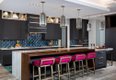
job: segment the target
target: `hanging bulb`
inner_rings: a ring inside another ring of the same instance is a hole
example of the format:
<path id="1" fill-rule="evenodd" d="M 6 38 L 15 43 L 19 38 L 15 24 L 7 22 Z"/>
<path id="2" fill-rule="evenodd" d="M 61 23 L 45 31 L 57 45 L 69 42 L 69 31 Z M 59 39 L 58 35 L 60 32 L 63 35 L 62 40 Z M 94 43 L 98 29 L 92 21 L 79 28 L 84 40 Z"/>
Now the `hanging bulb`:
<path id="1" fill-rule="evenodd" d="M 42 6 L 42 13 L 40 15 L 39 21 L 39 25 L 42 27 L 46 27 L 47 23 L 47 22 L 46 18 L 47 20 L 46 15 L 44 12 L 44 3 L 46 2 L 43 1 L 41 2 Z"/>
<path id="2" fill-rule="evenodd" d="M 62 15 L 60 21 L 60 26 L 61 28 L 65 27 L 66 19 L 64 15 L 64 10 L 65 6 L 63 5 L 61 6 L 63 13 L 62 11 Z"/>
<path id="3" fill-rule="evenodd" d="M 77 19 L 76 20 L 76 28 L 78 29 L 82 29 L 82 20 L 79 16 L 80 9 L 77 9 L 78 15 Z"/>

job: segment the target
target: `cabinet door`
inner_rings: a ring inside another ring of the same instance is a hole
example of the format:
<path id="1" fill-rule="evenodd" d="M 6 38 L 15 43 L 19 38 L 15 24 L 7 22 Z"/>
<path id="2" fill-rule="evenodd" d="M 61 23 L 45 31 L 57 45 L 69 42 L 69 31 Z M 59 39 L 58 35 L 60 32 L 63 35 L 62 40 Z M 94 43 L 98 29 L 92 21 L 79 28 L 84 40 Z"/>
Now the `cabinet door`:
<path id="1" fill-rule="evenodd" d="M 79 29 L 79 31 L 76 27 L 76 19 L 70 19 L 70 39 L 73 40 L 82 40 L 82 29 Z"/>
<path id="2" fill-rule="evenodd" d="M 48 24 L 47 25 L 47 33 L 45 35 L 45 39 L 50 40 L 57 39 L 61 39 L 61 29 L 59 24 L 54 24 L 50 23 Z"/>
<path id="3" fill-rule="evenodd" d="M 1 59 L 0 57 L 1 60 L 0 61 L 3 66 L 7 66 L 12 65 L 12 51 L 8 51 L 10 50 L 6 51 L 8 50 L 4 51 L 0 51 Z"/>
<path id="4" fill-rule="evenodd" d="M 1 33 L 2 32 L 0 35 L 0 39 L 20 39 L 24 38 L 22 39 L 27 38 L 22 36 L 24 36 L 26 31 L 25 32 L 25 27 L 27 27 L 26 22 L 27 21 L 23 21 L 9 20 L 2 20 L 1 23 L 2 21 L 1 31 L 2 29 Z"/>
<path id="5" fill-rule="evenodd" d="M 89 46 L 88 45 L 88 33 L 87 28 L 88 20 L 84 19 L 82 21 L 82 37 L 83 45 Z"/>
<path id="6" fill-rule="evenodd" d="M 96 55 L 97 53 L 96 60 L 96 69 L 102 68 L 106 67 L 107 63 L 106 56 L 106 52 L 97 52 Z"/>

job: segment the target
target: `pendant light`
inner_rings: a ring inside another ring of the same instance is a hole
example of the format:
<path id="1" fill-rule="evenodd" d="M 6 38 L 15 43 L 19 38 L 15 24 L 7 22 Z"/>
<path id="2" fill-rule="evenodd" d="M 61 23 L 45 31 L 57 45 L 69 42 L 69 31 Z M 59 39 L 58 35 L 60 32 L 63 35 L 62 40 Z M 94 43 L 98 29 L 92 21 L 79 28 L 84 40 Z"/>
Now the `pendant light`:
<path id="1" fill-rule="evenodd" d="M 42 1 L 41 0 L 42 7 L 42 11 L 40 15 L 39 21 L 39 25 L 42 27 L 46 27 L 47 23 L 47 22 L 46 18 L 47 20 L 46 15 L 44 12 L 44 3 L 46 2 Z"/>
<path id="2" fill-rule="evenodd" d="M 90 32 L 91 30 L 91 25 L 90 20 L 87 25 L 87 31 Z"/>
<path id="3" fill-rule="evenodd" d="M 82 20 L 79 15 L 80 9 L 77 9 L 77 12 L 78 16 L 76 20 L 76 28 L 78 29 L 82 29 Z"/>
<path id="4" fill-rule="evenodd" d="M 62 15 L 60 19 L 60 26 L 61 28 L 65 27 L 66 19 L 65 21 L 66 17 L 64 15 L 64 10 L 65 6 L 63 5 L 61 6 L 62 10 Z"/>
<path id="5" fill-rule="evenodd" d="M 88 15 L 88 20 L 87 27 L 87 31 L 90 32 L 92 27 L 91 28 L 91 24 L 89 16 Z"/>

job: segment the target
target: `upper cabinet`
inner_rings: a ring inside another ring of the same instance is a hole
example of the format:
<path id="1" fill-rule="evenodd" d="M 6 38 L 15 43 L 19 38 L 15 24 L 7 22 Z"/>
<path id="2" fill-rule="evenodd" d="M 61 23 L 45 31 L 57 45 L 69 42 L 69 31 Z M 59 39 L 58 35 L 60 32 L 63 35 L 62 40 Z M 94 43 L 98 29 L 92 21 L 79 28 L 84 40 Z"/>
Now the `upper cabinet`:
<path id="1" fill-rule="evenodd" d="M 2 40 L 6 40 L 6 39 L 10 40 L 19 39 L 26 39 L 27 37 L 28 31 L 27 33 L 28 29 L 27 22 L 27 18 L 26 14 L 17 13 L 4 11 L 0 11 L 0 39 Z"/>
<path id="2" fill-rule="evenodd" d="M 109 15 L 105 16 L 106 26 L 106 28 L 111 28 L 116 27 L 116 21 L 115 23 L 116 18 L 116 14 L 112 15 Z"/>
<path id="3" fill-rule="evenodd" d="M 0 29 L 1 27 L 0 31 L 1 29 L 0 34 L 0 39 L 4 39 L 2 40 L 6 39 L 10 40 L 15 39 L 26 39 L 27 35 L 27 22 L 25 21 L 9 20 L 0 20 Z"/>
<path id="4" fill-rule="evenodd" d="M 41 27 L 39 24 L 39 15 L 28 14 L 28 31 L 31 33 L 37 32 L 38 33 L 47 33 L 47 27 Z M 60 22 L 59 18 L 55 17 L 47 17 L 47 22 L 48 26 L 51 22 L 51 24 L 59 24 L 59 20 Z"/>
<path id="5" fill-rule="evenodd" d="M 72 40 L 76 40 L 80 41 L 84 44 L 87 44 L 88 42 L 88 35 L 87 28 L 88 20 L 84 19 L 82 21 L 82 29 L 77 29 L 76 26 L 76 19 L 74 18 L 72 19 L 70 19 L 70 39 Z"/>
<path id="6" fill-rule="evenodd" d="M 45 35 L 45 39 L 48 40 L 52 40 L 61 39 L 61 31 L 60 24 L 50 23 L 48 23 L 47 26 L 47 33 Z"/>

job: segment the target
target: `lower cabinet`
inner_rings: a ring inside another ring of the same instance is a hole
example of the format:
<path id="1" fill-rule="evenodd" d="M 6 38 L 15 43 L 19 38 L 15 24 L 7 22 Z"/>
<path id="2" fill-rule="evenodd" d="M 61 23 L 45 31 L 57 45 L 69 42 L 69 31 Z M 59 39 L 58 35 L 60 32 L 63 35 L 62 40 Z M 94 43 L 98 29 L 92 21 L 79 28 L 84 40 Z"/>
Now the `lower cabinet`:
<path id="1" fill-rule="evenodd" d="M 4 66 L 8 66 L 12 65 L 12 51 L 10 50 L 6 50 L 4 51 L 0 51 L 0 63 Z"/>
<path id="2" fill-rule="evenodd" d="M 95 59 L 96 65 L 96 69 L 105 68 L 107 65 L 106 52 L 105 52 L 99 51 L 101 52 L 96 52 L 96 61 Z"/>

